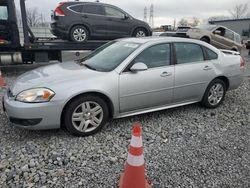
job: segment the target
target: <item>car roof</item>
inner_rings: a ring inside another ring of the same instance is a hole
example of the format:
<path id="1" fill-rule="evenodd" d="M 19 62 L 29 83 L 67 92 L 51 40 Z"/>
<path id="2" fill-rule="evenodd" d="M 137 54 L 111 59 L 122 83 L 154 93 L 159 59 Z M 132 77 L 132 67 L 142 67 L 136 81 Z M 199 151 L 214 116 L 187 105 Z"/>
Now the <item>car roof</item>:
<path id="1" fill-rule="evenodd" d="M 218 53 L 220 52 L 220 50 L 209 44 L 203 41 L 198 40 L 194 39 L 187 38 L 175 37 L 165 37 L 159 36 L 161 37 L 154 36 L 150 36 L 152 37 L 133 38 L 125 38 L 115 40 L 117 41 L 121 41 L 135 43 L 141 44 L 142 45 L 147 44 L 151 45 L 149 44 L 166 43 L 183 42 L 189 43 L 192 43 L 204 46 Z"/>
<path id="2" fill-rule="evenodd" d="M 162 42 L 187 42 L 196 43 L 200 43 L 200 41 L 192 39 L 183 38 L 179 37 L 156 37 L 152 36 L 152 37 L 133 38 L 128 38 L 118 39 L 118 41 L 130 42 L 143 44 L 147 43 Z"/>
<path id="3" fill-rule="evenodd" d="M 72 5 L 82 4 L 86 4 L 101 5 L 106 5 L 113 6 L 113 5 L 105 3 L 98 2 L 94 2 L 82 1 L 66 1 L 61 3 Z"/>

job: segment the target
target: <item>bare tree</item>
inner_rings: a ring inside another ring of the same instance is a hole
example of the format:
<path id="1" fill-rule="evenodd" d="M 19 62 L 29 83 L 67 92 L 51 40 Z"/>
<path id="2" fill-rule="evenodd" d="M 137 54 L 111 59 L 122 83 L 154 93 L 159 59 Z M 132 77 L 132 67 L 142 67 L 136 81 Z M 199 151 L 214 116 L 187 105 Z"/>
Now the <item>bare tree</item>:
<path id="1" fill-rule="evenodd" d="M 41 21 L 41 17 L 37 10 L 37 8 L 32 8 L 34 9 L 27 9 L 27 22 L 30 27 L 34 27 L 39 25 Z"/>
<path id="2" fill-rule="evenodd" d="M 248 5 L 246 4 L 238 4 L 231 10 L 229 10 L 230 13 L 234 19 L 244 18 L 247 17 L 248 11 Z"/>
<path id="3" fill-rule="evenodd" d="M 193 20 L 191 24 L 189 24 L 193 27 L 195 27 L 200 24 L 200 20 L 196 17 L 193 17 Z"/>
<path id="4" fill-rule="evenodd" d="M 178 22 L 178 26 L 188 26 L 189 25 L 187 20 L 183 18 Z"/>

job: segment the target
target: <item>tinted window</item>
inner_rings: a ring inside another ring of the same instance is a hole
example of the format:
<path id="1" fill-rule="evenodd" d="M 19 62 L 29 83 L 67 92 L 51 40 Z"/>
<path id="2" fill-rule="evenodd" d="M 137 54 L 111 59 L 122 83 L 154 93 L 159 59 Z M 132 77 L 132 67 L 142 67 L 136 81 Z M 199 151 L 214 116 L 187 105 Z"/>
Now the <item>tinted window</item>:
<path id="1" fill-rule="evenodd" d="M 140 62 L 144 63 L 150 68 L 158 67 L 170 65 L 170 45 L 168 44 L 160 44 L 148 48 L 146 49 L 134 59 L 132 64 L 134 64 Z"/>
<path id="2" fill-rule="evenodd" d="M 114 8 L 105 6 L 105 12 L 107 16 L 117 17 L 120 18 L 124 18 L 124 13 Z"/>
<path id="3" fill-rule="evenodd" d="M 0 6 L 0 20 L 7 20 L 8 18 L 8 13 L 7 6 Z"/>
<path id="4" fill-rule="evenodd" d="M 78 5 L 74 6 L 70 6 L 69 8 L 74 11 L 80 13 L 82 12 L 83 6 L 84 5 Z"/>
<path id="5" fill-rule="evenodd" d="M 102 6 L 98 5 L 84 5 L 83 8 L 83 13 L 84 13 L 92 14 L 103 15 L 103 11 Z"/>
<path id="6" fill-rule="evenodd" d="M 213 51 L 205 47 L 204 48 L 205 50 L 207 55 L 207 59 L 209 60 L 213 60 L 218 58 L 217 52 L 216 54 L 214 51 Z"/>
<path id="7" fill-rule="evenodd" d="M 203 51 L 202 50 L 200 46 L 196 44 L 188 43 L 175 43 L 176 54 L 177 62 L 178 64 L 191 63 L 195 62 L 204 61 Z"/>
<path id="8" fill-rule="evenodd" d="M 133 52 L 141 45 L 139 44 L 130 42 L 118 41 L 114 41 L 112 42 L 107 43 L 109 44 L 104 45 L 86 57 L 82 59 L 82 63 L 87 65 L 90 68 L 92 68 L 98 71 L 102 71 L 107 72 L 112 70 L 116 68 L 121 63 Z"/>
<path id="9" fill-rule="evenodd" d="M 224 36 L 225 37 L 229 39 L 234 41 L 234 33 L 232 31 L 228 30 L 226 30 Z"/>

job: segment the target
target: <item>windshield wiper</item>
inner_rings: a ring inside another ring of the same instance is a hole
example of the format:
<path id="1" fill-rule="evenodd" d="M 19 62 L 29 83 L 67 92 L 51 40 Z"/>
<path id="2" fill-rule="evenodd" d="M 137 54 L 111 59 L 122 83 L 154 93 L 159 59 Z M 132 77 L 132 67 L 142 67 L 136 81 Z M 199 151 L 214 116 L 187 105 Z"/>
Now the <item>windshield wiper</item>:
<path id="1" fill-rule="evenodd" d="M 92 70 L 97 70 L 95 68 L 87 64 L 83 64 L 83 65 Z"/>

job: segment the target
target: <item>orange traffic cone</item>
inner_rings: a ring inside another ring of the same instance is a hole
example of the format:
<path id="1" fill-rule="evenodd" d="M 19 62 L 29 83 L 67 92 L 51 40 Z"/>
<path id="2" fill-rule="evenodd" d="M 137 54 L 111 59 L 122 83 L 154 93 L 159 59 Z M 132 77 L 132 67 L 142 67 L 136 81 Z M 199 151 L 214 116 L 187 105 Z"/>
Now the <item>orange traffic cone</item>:
<path id="1" fill-rule="evenodd" d="M 125 166 L 125 170 L 121 177 L 119 184 L 119 188 L 152 188 L 149 181 L 146 179 L 145 172 L 144 164 L 143 149 L 141 132 L 142 132 L 140 123 L 136 123 L 133 129 L 131 142 L 129 147 L 129 151 L 127 159 Z"/>
<path id="2" fill-rule="evenodd" d="M 0 88 L 6 86 L 6 84 L 2 76 L 1 70 L 0 72 Z"/>

